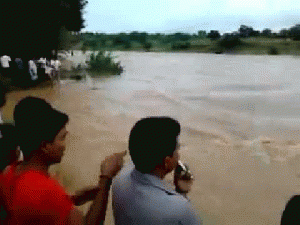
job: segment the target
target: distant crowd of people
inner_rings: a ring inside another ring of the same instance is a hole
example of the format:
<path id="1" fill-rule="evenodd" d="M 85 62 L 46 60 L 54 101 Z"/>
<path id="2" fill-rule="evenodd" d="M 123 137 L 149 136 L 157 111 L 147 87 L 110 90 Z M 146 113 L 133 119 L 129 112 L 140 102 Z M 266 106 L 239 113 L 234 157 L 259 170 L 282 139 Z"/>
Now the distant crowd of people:
<path id="1" fill-rule="evenodd" d="M 1 66 L 1 70 L 0 72 L 2 76 L 7 77 L 12 79 L 14 84 L 21 84 L 24 82 L 35 82 L 39 80 L 55 79 L 59 77 L 59 71 L 61 66 L 61 62 L 57 58 L 47 59 L 44 57 L 27 59 L 23 59 L 19 57 L 12 58 L 7 55 L 2 55 L 0 58 Z"/>

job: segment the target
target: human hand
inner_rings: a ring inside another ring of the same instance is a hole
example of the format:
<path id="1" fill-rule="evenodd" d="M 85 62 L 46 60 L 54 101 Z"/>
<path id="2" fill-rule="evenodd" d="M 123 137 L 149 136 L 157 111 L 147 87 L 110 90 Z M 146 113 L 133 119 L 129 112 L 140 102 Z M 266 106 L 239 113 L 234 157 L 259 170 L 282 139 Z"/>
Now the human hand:
<path id="1" fill-rule="evenodd" d="M 77 191 L 75 191 L 75 195 L 79 197 L 80 196 L 84 196 L 88 195 L 93 192 L 96 191 L 98 191 L 99 187 L 94 185 L 92 186 L 88 186 L 84 188 Z"/>
<path id="2" fill-rule="evenodd" d="M 104 161 L 102 161 L 101 166 L 101 176 L 104 176 L 109 178 L 113 178 L 121 169 L 123 165 L 123 157 L 126 155 L 127 151 L 122 151 L 124 152 L 116 153 L 106 157 Z"/>
<path id="3" fill-rule="evenodd" d="M 178 178 L 174 180 L 174 183 L 176 187 L 176 191 L 180 193 L 186 193 L 190 192 L 193 184 L 194 179 L 187 180 Z"/>
<path id="4" fill-rule="evenodd" d="M 89 201 L 94 200 L 99 190 L 99 187 L 97 186 L 89 186 L 75 192 L 75 194 L 71 196 L 71 198 L 75 205 L 78 206 L 82 205 Z"/>
<path id="5" fill-rule="evenodd" d="M 194 179 L 192 174 L 187 165 L 185 165 L 180 162 L 178 162 L 178 165 L 175 170 L 174 175 L 174 183 L 177 192 L 185 194 L 189 192 L 190 192 Z"/>

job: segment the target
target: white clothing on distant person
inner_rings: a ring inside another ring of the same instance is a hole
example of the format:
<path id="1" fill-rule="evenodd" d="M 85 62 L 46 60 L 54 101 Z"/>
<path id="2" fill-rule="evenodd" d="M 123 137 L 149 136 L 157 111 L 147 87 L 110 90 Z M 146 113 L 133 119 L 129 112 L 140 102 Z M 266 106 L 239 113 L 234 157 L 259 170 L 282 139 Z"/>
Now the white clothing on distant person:
<path id="1" fill-rule="evenodd" d="M 60 60 L 51 60 L 50 65 L 54 67 L 54 69 L 58 71 L 61 65 L 61 64 Z"/>
<path id="2" fill-rule="evenodd" d="M 29 66 L 29 72 L 31 76 L 31 79 L 34 80 L 38 79 L 37 72 L 37 68 L 35 62 L 33 60 L 29 60 L 28 62 Z"/>
<path id="3" fill-rule="evenodd" d="M 41 68 L 47 69 L 46 68 L 46 60 L 47 62 L 46 58 L 42 58 L 42 57 L 37 61 L 41 64 Z"/>
<path id="4" fill-rule="evenodd" d="M 49 66 L 46 66 L 45 73 L 49 75 L 50 76 L 52 74 L 53 68 Z"/>
<path id="5" fill-rule="evenodd" d="M 5 68 L 9 68 L 10 67 L 9 63 L 11 60 L 10 56 L 4 55 L 0 58 L 0 59 L 2 67 Z"/>

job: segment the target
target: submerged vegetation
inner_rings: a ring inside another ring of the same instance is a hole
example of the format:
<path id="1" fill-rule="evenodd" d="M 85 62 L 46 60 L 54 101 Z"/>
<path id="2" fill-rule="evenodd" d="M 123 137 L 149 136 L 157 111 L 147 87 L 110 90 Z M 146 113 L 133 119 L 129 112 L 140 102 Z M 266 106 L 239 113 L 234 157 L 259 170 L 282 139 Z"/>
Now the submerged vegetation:
<path id="1" fill-rule="evenodd" d="M 89 69 L 91 72 L 95 72 L 104 73 L 104 74 L 109 73 L 118 75 L 122 73 L 123 72 L 123 68 L 120 64 L 120 62 L 116 62 L 114 61 L 114 57 L 110 54 L 112 53 L 106 53 L 102 51 L 99 51 L 97 54 L 93 53 L 92 53 L 90 57 L 90 61 L 88 62 L 89 68 Z"/>

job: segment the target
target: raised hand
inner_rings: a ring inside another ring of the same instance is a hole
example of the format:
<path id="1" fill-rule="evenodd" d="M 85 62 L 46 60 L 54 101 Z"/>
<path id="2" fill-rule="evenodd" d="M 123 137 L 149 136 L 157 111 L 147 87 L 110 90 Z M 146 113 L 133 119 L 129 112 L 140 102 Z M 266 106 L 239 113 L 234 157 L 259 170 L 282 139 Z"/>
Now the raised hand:
<path id="1" fill-rule="evenodd" d="M 126 155 L 127 151 L 122 151 L 124 152 L 116 153 L 115 153 L 105 158 L 106 159 L 102 161 L 101 166 L 101 174 L 99 175 L 104 176 L 109 178 L 113 178 L 121 169 L 123 165 L 123 157 Z"/>

